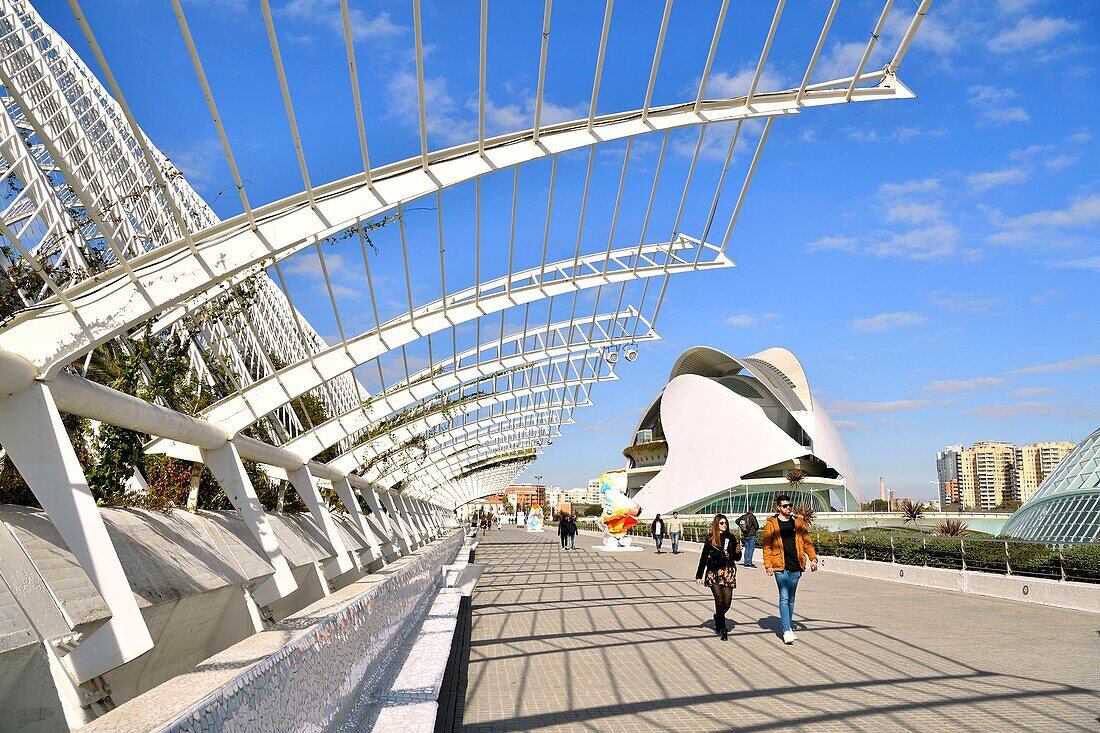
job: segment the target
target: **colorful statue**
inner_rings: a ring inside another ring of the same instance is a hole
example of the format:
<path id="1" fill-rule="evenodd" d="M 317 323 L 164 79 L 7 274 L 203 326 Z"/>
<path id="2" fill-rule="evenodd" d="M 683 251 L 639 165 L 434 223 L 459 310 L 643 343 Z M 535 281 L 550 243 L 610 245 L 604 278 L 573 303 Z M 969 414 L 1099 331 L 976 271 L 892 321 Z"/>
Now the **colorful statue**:
<path id="1" fill-rule="evenodd" d="M 541 509 L 537 504 L 531 506 L 529 512 L 527 520 L 527 532 L 541 532 L 545 531 L 543 527 L 543 519 Z"/>
<path id="2" fill-rule="evenodd" d="M 625 548 L 630 546 L 628 534 L 629 528 L 638 523 L 637 517 L 641 514 L 641 507 L 625 495 L 626 472 L 621 470 L 604 472 L 600 477 L 600 492 L 602 507 L 600 523 L 605 533 L 604 545 L 608 548 L 616 547 Z"/>

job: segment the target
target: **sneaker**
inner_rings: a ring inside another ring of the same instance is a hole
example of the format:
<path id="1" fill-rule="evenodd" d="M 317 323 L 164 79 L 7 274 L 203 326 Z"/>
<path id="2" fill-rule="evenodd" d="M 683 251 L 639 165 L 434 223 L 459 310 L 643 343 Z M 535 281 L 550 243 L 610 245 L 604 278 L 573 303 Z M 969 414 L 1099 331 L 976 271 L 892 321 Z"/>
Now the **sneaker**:
<path id="1" fill-rule="evenodd" d="M 784 632 L 783 637 L 783 642 L 788 645 L 793 644 L 796 638 L 793 632 L 789 630 Z"/>
<path id="2" fill-rule="evenodd" d="M 797 635 L 792 631 L 788 633 L 790 633 L 790 637 L 793 641 L 797 641 L 798 639 Z"/>

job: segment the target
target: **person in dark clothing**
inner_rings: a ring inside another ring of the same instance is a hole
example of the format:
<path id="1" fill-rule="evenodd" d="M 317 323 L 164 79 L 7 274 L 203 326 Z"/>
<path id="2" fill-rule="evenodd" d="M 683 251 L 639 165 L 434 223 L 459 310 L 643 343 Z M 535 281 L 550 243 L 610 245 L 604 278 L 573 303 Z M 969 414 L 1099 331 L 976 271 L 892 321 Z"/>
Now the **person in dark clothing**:
<path id="1" fill-rule="evenodd" d="M 575 540 L 578 533 L 578 527 L 575 515 L 570 514 L 567 518 L 567 549 L 571 550 L 575 549 Z"/>
<path id="2" fill-rule="evenodd" d="M 736 536 L 730 532 L 727 517 L 718 513 L 713 520 L 710 533 L 703 545 L 696 575 L 696 585 L 704 584 L 711 589 L 714 601 L 715 611 L 714 617 L 716 633 L 722 641 L 728 640 L 725 615 L 730 608 L 733 590 L 736 586 L 736 561 L 742 557 L 742 552 Z"/>
<path id="3" fill-rule="evenodd" d="M 754 513 L 754 506 L 749 506 L 748 511 L 736 520 L 736 522 L 742 533 L 744 540 L 744 567 L 755 567 L 753 562 L 756 543 L 757 534 L 760 528 L 757 518 Z"/>
<path id="4" fill-rule="evenodd" d="M 568 528 L 569 526 L 568 515 L 563 512 L 560 516 L 558 526 L 558 533 L 561 546 L 562 549 L 567 549 Z"/>
<path id="5" fill-rule="evenodd" d="M 660 514 L 657 514 L 655 519 L 652 524 L 651 531 L 656 547 L 656 554 L 662 554 L 661 548 L 663 543 L 665 523 Z"/>
<path id="6" fill-rule="evenodd" d="M 800 517 L 794 516 L 790 496 L 781 493 L 776 499 L 777 513 L 767 519 L 763 534 L 763 546 L 764 563 L 767 574 L 775 577 L 779 594 L 779 608 L 784 644 L 791 644 L 798 639 L 791 627 L 797 586 L 808 564 L 812 573 L 817 571 L 818 563 L 814 545 L 805 522 Z"/>

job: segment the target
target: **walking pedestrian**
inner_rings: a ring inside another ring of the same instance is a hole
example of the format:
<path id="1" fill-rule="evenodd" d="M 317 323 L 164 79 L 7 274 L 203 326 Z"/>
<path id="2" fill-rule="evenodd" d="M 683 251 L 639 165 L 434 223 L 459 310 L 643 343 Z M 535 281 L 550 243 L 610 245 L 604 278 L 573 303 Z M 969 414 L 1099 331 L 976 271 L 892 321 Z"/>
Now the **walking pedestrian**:
<path id="1" fill-rule="evenodd" d="M 756 537 L 759 530 L 759 524 L 757 518 L 754 513 L 754 506 L 749 506 L 747 512 L 737 519 L 736 523 L 741 530 L 744 541 L 744 567 L 755 567 L 754 560 L 754 555 L 756 543 Z"/>
<path id="2" fill-rule="evenodd" d="M 776 497 L 776 514 L 768 518 L 764 527 L 763 544 L 764 563 L 767 574 L 775 576 L 779 595 L 779 608 L 784 644 L 793 644 L 797 639 L 792 629 L 792 621 L 797 585 L 806 568 L 808 559 L 811 572 L 816 572 L 818 564 L 815 548 L 803 518 L 794 516 L 790 497 L 783 493 Z"/>
<path id="3" fill-rule="evenodd" d="M 568 516 L 564 511 L 560 515 L 557 529 L 562 550 L 563 549 L 567 549 L 568 527 Z"/>
<path id="4" fill-rule="evenodd" d="M 663 541 L 665 523 L 662 519 L 660 514 L 657 514 L 656 517 L 651 526 L 652 534 L 656 547 L 656 554 L 663 554 L 661 549 Z"/>
<path id="5" fill-rule="evenodd" d="M 668 523 L 668 529 L 672 547 L 672 554 L 679 554 L 679 543 L 682 532 L 682 523 L 678 516 L 678 512 L 674 511 L 671 518 Z"/>
<path id="6" fill-rule="evenodd" d="M 567 549 L 571 550 L 575 549 L 575 540 L 578 533 L 578 526 L 576 520 L 576 516 L 572 514 L 568 515 L 567 538 Z"/>
<path id="7" fill-rule="evenodd" d="M 702 549 L 696 575 L 696 585 L 705 584 L 712 592 L 715 610 L 714 618 L 716 633 L 722 641 L 727 640 L 727 634 L 725 614 L 730 608 L 733 590 L 736 586 L 736 562 L 743 555 L 736 536 L 729 531 L 728 521 L 725 515 L 717 514 L 712 523 L 712 527 Z"/>

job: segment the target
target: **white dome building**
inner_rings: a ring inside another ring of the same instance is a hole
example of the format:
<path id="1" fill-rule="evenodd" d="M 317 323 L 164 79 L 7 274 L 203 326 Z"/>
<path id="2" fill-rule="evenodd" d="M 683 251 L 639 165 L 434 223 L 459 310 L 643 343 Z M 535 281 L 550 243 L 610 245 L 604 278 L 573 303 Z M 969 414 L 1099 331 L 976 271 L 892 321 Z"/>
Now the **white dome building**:
<path id="1" fill-rule="evenodd" d="M 739 516 L 751 504 L 759 512 L 770 511 L 775 493 L 789 493 L 795 505 L 808 504 L 818 511 L 859 509 L 859 502 L 852 465 L 840 436 L 822 407 L 815 405 L 803 367 L 789 350 L 774 347 L 745 358 L 735 358 L 710 347 L 695 347 L 684 352 L 675 363 L 667 385 L 646 410 L 624 455 L 628 458 L 628 493 L 642 506 L 646 516 L 676 510 L 684 514 L 726 513 Z M 800 485 L 791 485 L 787 473 L 798 468 L 804 476 Z"/>

